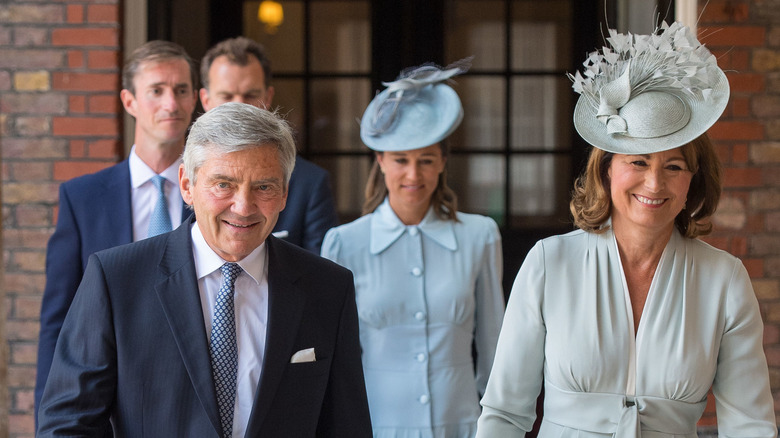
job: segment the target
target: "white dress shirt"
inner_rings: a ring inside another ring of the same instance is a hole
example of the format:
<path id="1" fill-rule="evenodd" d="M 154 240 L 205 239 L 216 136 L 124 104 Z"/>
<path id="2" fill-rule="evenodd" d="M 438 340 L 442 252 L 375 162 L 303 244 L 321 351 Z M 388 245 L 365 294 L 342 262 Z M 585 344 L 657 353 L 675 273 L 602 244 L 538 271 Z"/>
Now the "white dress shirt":
<path id="1" fill-rule="evenodd" d="M 268 311 L 267 252 L 265 242 L 246 257 L 238 262 L 243 271 L 237 278 L 234 287 L 236 330 L 238 353 L 237 386 L 233 426 L 233 438 L 239 438 L 244 436 L 248 423 L 260 377 L 264 354 Z M 206 242 L 196 221 L 191 227 L 195 265 L 206 333 L 210 339 L 214 308 L 219 289 L 222 283 L 222 275 L 219 269 L 226 262 L 213 251 Z"/>
<path id="2" fill-rule="evenodd" d="M 142 161 L 135 151 L 135 146 L 132 147 L 128 161 L 131 181 L 131 197 L 133 220 L 133 242 L 147 238 L 150 219 L 158 198 L 158 191 L 151 179 L 157 174 L 146 164 Z M 181 223 L 183 204 L 178 183 L 178 170 L 182 159 L 177 159 L 173 164 L 160 173 L 165 179 L 166 201 L 171 220 L 172 229 L 177 228 Z"/>

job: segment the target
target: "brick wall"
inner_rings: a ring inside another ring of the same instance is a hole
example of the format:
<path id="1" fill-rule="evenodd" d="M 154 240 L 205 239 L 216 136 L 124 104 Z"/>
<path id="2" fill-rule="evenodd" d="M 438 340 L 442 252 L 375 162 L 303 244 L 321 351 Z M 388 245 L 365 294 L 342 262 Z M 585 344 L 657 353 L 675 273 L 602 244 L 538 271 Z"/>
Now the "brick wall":
<path id="1" fill-rule="evenodd" d="M 78 175 L 96 171 L 118 160 L 122 109 L 118 99 L 120 52 L 120 6 L 118 0 L 75 1 L 39 0 L 7 0 L 0 3 L 0 131 L 2 151 L 2 240 L 4 276 L 1 293 L 0 334 L 3 340 L 0 356 L 0 437 L 32 437 L 34 433 L 32 410 L 40 301 L 44 283 L 45 245 L 55 223 L 59 183 Z"/>
<path id="2" fill-rule="evenodd" d="M 724 165 L 724 193 L 715 218 L 715 232 L 705 240 L 741 258 L 749 271 L 765 322 L 764 342 L 770 369 L 770 377 L 775 399 L 775 412 L 780 411 L 780 0 L 710 0 L 699 21 L 699 37 L 718 58 L 720 66 L 727 71 L 732 93 L 731 101 L 723 117 L 710 131 Z M 715 425 L 714 404 L 711 399 L 702 425 Z M 701 7 L 706 1 L 699 1 Z"/>

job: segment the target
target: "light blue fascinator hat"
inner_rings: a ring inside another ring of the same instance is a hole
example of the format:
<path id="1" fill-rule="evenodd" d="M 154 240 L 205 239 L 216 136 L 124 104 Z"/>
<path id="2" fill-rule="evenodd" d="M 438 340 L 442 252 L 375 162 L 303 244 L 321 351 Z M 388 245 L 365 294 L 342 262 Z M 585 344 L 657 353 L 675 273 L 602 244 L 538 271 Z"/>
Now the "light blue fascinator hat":
<path id="1" fill-rule="evenodd" d="M 575 92 L 580 94 L 574 113 L 574 125 L 581 137 L 593 146 L 608 152 L 633 155 L 660 152 L 684 145 L 700 136 L 716 122 L 723 112 L 729 100 L 729 84 L 723 71 L 717 66 L 716 59 L 696 38 L 688 27 L 676 22 L 671 25 L 664 23 L 651 35 L 620 34 L 610 28 L 607 40 L 610 46 L 590 54 L 585 62 L 583 74 L 569 75 Z"/>
<path id="2" fill-rule="evenodd" d="M 404 69 L 396 81 L 383 83 L 387 88 L 378 94 L 367 107 L 360 122 L 360 133 L 362 141 L 370 148 L 376 151 L 404 151 L 422 148 L 438 143 L 450 135 L 459 125 L 463 118 L 463 109 L 457 93 L 445 82 L 454 76 L 465 72 L 470 68 L 471 56 L 443 68 L 430 64 Z"/>

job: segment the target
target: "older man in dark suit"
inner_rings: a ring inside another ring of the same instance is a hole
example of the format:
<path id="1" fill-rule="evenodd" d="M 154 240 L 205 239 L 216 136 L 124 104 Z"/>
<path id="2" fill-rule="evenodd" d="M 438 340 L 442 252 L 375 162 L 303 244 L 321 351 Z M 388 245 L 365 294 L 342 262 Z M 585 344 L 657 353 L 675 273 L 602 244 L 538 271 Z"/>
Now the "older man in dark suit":
<path id="1" fill-rule="evenodd" d="M 274 114 L 242 103 L 228 103 L 206 113 L 192 126 L 178 175 L 182 197 L 196 213 L 175 231 L 94 254 L 90 261 L 58 340 L 51 372 L 41 403 L 38 436 L 95 436 L 111 425 L 116 437 L 162 436 L 235 437 L 366 437 L 372 436 L 361 363 L 353 280 L 350 271 L 270 235 L 280 211 L 284 208 L 296 152 L 288 125 Z"/>

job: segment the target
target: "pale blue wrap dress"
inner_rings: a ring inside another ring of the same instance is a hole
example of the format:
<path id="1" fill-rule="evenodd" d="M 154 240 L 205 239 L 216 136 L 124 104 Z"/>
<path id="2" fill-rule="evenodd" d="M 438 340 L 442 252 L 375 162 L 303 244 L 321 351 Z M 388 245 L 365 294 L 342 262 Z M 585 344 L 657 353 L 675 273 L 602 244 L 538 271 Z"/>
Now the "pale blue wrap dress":
<path id="1" fill-rule="evenodd" d="M 504 310 L 501 238 L 495 221 L 485 216 L 457 213 L 458 222 L 439 219 L 431 208 L 420 224 L 407 227 L 398 219 L 386 199 L 373 213 L 329 231 L 324 238 L 322 255 L 352 270 L 355 280 L 363 364 L 374 436 L 381 438 L 473 438 L 480 410 L 479 399 L 484 390 L 492 363 Z M 472 343 L 477 351 L 476 373 L 472 353 Z"/>
<path id="2" fill-rule="evenodd" d="M 596 437 L 637 438 L 696 437 L 697 422 L 704 410 L 710 386 L 714 393 L 720 437 L 776 437 L 777 433 L 766 360 L 762 345 L 763 325 L 750 279 L 740 260 L 701 241 L 682 237 L 675 229 L 664 251 L 651 284 L 636 334 L 629 297 L 614 235 L 611 230 L 601 234 L 578 231 L 540 241 L 529 253 L 518 274 L 509 299 L 492 372 L 484 398 L 477 436 L 481 438 L 522 438 L 534 423 L 536 399 L 543 385 L 545 390 L 544 413 L 539 438 Z"/>

